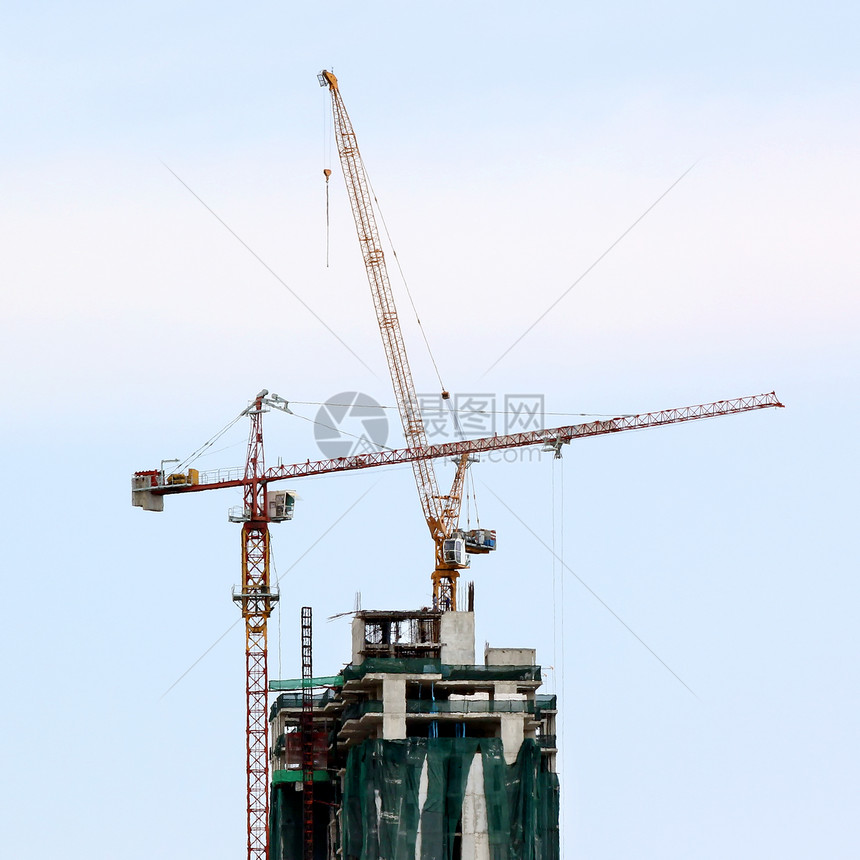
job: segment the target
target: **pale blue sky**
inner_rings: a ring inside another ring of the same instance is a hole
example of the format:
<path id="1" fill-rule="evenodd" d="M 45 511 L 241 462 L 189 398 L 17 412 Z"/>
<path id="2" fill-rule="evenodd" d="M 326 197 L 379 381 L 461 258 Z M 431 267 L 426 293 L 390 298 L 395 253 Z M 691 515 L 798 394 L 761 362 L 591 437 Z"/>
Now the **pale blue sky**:
<path id="1" fill-rule="evenodd" d="M 229 421 L 262 386 L 293 400 L 319 401 L 346 389 L 392 401 L 338 167 L 326 161 L 327 97 L 314 76 L 333 66 L 446 385 L 454 392 L 544 393 L 550 411 L 619 414 L 777 390 L 789 409 L 579 443 L 553 463 L 482 464 L 476 471 L 482 523 L 499 530 L 499 552 L 475 563 L 479 644 L 536 646 L 550 686 L 565 695 L 563 802 L 565 860 L 856 857 L 858 664 L 856 531 L 858 322 L 857 6 L 846 3 L 612 3 L 597 5 L 485 3 L 388 4 L 7 4 L 0 29 L 0 171 L 5 299 L 0 335 L 6 409 L 2 410 L 3 528 L 7 593 L 2 631 L 6 784 L 0 800 L 0 852 L 14 858 L 235 858 L 244 852 L 243 640 L 238 626 L 164 698 L 159 697 L 237 618 L 228 594 L 239 575 L 239 532 L 225 520 L 234 495 L 169 499 L 162 516 L 130 508 L 129 473 L 189 453 Z M 350 608 L 359 589 L 367 607 L 405 608 L 427 603 L 432 557 L 408 469 L 304 482 L 295 520 L 276 530 L 276 567 L 283 573 L 367 490 L 369 494 L 283 578 L 283 618 L 272 623 L 272 675 L 298 673 L 298 607 L 315 606 L 317 671 L 334 673 L 347 658 L 348 626 L 324 618 Z M 698 702 L 568 575 L 562 590 L 548 554 L 493 493 L 550 543 L 564 469 L 564 558 L 699 695 Z M 588 277 L 488 375 L 489 364 L 694 162 L 696 167 Z M 161 165 L 178 173 L 373 369 L 360 366 Z M 267 455 L 289 462 L 316 456 L 310 423 L 268 415 Z M 432 392 L 435 380 L 404 298 L 398 294 L 418 389 Z M 201 467 L 242 463 L 245 428 L 237 428 Z M 326 270 L 323 167 L 332 166 L 331 267 Z"/>

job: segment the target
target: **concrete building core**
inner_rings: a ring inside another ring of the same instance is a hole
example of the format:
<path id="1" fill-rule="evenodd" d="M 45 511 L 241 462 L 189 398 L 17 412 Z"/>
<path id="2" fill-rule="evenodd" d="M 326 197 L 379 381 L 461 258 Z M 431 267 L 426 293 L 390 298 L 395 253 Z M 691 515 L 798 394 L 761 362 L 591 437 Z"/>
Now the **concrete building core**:
<path id="1" fill-rule="evenodd" d="M 314 857 L 323 860 L 432 860 L 446 858 L 457 860 L 558 860 L 558 779 L 556 773 L 556 697 L 537 693 L 542 680 L 534 648 L 485 648 L 483 664 L 475 664 L 475 613 L 422 610 L 411 612 L 359 611 L 352 622 L 352 660 L 337 676 L 326 678 L 326 689 L 316 692 L 313 701 L 314 801 Z M 300 681 L 272 682 L 272 689 L 284 690 L 271 707 L 272 739 L 271 860 L 302 857 L 302 698 Z"/>

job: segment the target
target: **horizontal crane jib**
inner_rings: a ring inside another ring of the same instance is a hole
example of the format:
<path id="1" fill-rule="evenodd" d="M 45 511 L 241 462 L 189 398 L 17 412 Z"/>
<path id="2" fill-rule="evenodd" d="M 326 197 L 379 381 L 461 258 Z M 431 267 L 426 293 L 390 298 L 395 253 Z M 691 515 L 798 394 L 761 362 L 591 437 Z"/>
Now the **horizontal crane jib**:
<path id="1" fill-rule="evenodd" d="M 330 473 L 409 463 L 544 444 L 568 443 L 576 439 L 669 425 L 774 407 L 784 407 L 775 394 L 771 393 L 637 415 L 626 415 L 607 420 L 570 425 L 547 429 L 446 443 L 373 452 L 346 457 L 270 467 L 259 480 L 264 483 Z M 235 473 L 239 470 L 200 472 L 198 484 L 160 485 L 146 489 L 156 495 L 166 495 L 243 486 L 246 482 Z"/>
<path id="2" fill-rule="evenodd" d="M 546 444 L 567 443 L 577 439 L 628 431 L 644 429 L 763 409 L 784 406 L 773 393 L 638 415 L 628 415 L 606 420 L 512 434 L 354 455 L 347 457 L 274 467 L 267 470 L 264 480 L 271 481 L 335 472 L 409 463 Z"/>

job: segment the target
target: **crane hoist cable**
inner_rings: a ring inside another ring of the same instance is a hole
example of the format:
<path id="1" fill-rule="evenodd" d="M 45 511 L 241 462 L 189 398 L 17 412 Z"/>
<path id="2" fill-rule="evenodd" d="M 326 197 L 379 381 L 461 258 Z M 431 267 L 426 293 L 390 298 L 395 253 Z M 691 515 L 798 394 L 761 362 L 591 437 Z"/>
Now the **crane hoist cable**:
<path id="1" fill-rule="evenodd" d="M 479 510 L 477 502 L 477 498 L 474 477 L 470 469 L 467 476 L 470 483 L 472 495 L 472 502 L 475 508 L 476 526 L 477 530 L 481 528 Z"/>
<path id="2" fill-rule="evenodd" d="M 476 528 L 480 530 L 480 522 L 474 478 L 470 468 L 466 476 L 466 489 L 465 493 L 466 511 L 466 531 L 471 530 L 471 509 L 474 505 L 476 521 Z"/>
<path id="3" fill-rule="evenodd" d="M 330 206 L 329 183 L 331 172 L 330 168 L 324 168 L 323 172 L 325 179 L 326 213 L 326 268 L 329 268 L 330 234 Z"/>
<path id="4" fill-rule="evenodd" d="M 326 268 L 329 268 L 330 246 L 330 187 L 329 182 L 331 174 L 331 148 L 333 137 L 333 128 L 330 115 L 324 104 L 323 115 L 323 173 L 325 180 L 326 224 L 326 250 L 325 254 L 326 264 Z"/>
<path id="5" fill-rule="evenodd" d="M 275 612 L 277 619 L 277 638 L 278 668 L 278 677 L 283 677 L 282 658 L 282 619 L 281 604 L 279 600 L 275 608 Z M 274 540 L 270 540 L 269 549 L 271 575 L 276 585 L 280 579 L 277 569 L 274 550 L 275 544 Z"/>
<path id="6" fill-rule="evenodd" d="M 564 732 L 563 718 L 565 701 L 565 600 L 564 585 L 566 565 L 564 559 L 564 457 L 553 457 L 551 461 L 552 529 L 553 619 L 553 644 L 554 686 L 558 701 L 558 723 L 556 729 L 558 737 L 563 738 Z M 563 756 L 559 755 L 558 768 L 560 779 L 564 780 L 565 769 Z M 563 743 L 558 746 L 563 750 Z M 556 594 L 556 581 L 558 585 Z"/>
<path id="7" fill-rule="evenodd" d="M 320 314 L 316 313 L 310 306 L 282 277 L 222 218 L 171 168 L 163 162 L 164 166 L 195 199 L 236 239 L 275 279 L 283 287 L 289 292 L 291 296 L 361 364 L 375 377 L 375 372 L 325 321 Z"/>

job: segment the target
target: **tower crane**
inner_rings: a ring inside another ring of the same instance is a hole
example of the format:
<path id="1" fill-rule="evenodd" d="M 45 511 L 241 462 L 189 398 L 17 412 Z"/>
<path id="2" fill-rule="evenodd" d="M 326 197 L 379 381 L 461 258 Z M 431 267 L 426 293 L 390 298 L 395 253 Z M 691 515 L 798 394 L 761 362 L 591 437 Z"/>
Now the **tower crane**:
<path id="1" fill-rule="evenodd" d="M 318 74 L 319 83 L 330 90 L 337 147 L 368 280 L 399 414 L 407 446 L 419 449 L 427 446 L 426 432 L 402 334 L 371 200 L 370 188 L 354 130 L 341 96 L 337 79 L 331 72 L 324 70 Z M 453 537 L 458 524 L 464 479 L 469 463 L 468 455 L 461 455 L 456 462 L 456 471 L 450 491 L 444 496 L 440 495 L 434 466 L 431 460 L 418 459 L 411 462 L 423 513 L 435 546 L 435 568 L 432 574 L 434 608 L 456 610 L 456 585 L 460 570 L 468 566 L 467 552 L 487 552 L 495 548 L 495 540 L 480 540 L 468 545 L 465 538 Z M 448 391 L 442 391 L 443 400 L 449 398 Z"/>
<path id="2" fill-rule="evenodd" d="M 269 408 L 288 409 L 285 400 L 262 389 L 243 413 L 251 419 L 245 468 L 229 470 L 223 477 L 236 478 L 230 485 L 243 488 L 243 505 L 228 512 L 230 521 L 241 524 L 241 547 L 242 571 L 241 586 L 233 591 L 233 599 L 239 607 L 245 622 L 246 692 L 246 813 L 248 860 L 268 860 L 269 784 L 267 633 L 268 619 L 279 597 L 277 588 L 270 583 L 270 558 L 269 523 L 291 520 L 295 497 L 291 492 L 268 493 L 265 466 L 262 416 Z M 200 473 L 192 467 L 186 472 L 167 474 L 163 469 L 138 472 L 132 478 L 132 504 L 148 510 L 161 511 L 164 505 L 158 487 L 182 491 L 209 485 L 199 484 Z"/>

